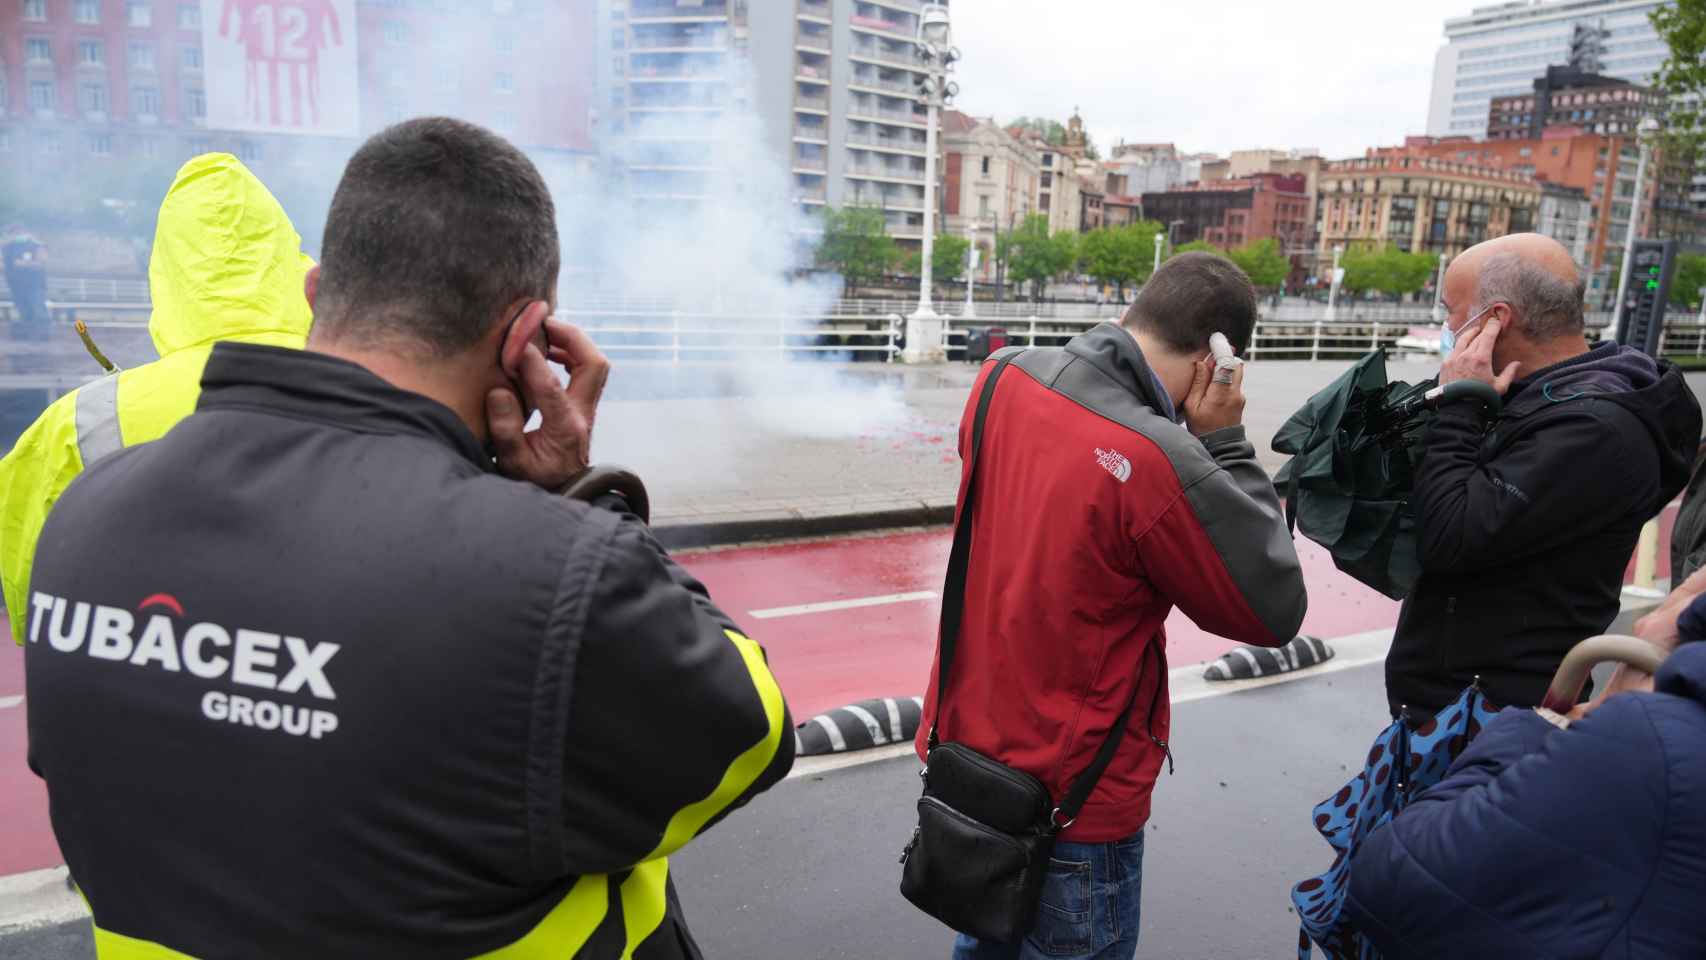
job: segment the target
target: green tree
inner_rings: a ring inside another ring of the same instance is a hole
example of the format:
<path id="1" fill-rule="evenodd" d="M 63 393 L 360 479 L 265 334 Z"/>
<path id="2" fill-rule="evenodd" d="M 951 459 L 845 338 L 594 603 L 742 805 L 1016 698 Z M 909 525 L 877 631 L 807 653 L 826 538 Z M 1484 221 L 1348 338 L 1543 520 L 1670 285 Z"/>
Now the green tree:
<path id="1" fill-rule="evenodd" d="M 963 279 L 966 271 L 966 257 L 971 243 L 962 236 L 951 234 L 938 234 L 934 239 L 932 253 L 932 266 L 933 282 Z M 904 270 L 915 276 L 919 273 L 921 261 L 921 251 L 914 251 L 905 255 Z"/>
<path id="2" fill-rule="evenodd" d="M 1653 85 L 1667 94 L 1666 139 L 1669 145 L 1681 151 L 1706 150 L 1706 0 L 1677 0 L 1657 7 L 1648 15 L 1656 32 L 1669 48 L 1669 56 L 1655 75 Z"/>
<path id="3" fill-rule="evenodd" d="M 1228 257 L 1242 269 L 1257 289 L 1270 290 L 1282 287 L 1291 272 L 1292 266 L 1290 259 L 1281 251 L 1278 241 L 1272 238 L 1263 238 L 1229 252 Z"/>
<path id="4" fill-rule="evenodd" d="M 1353 292 L 1378 291 L 1398 295 L 1416 292 L 1422 290 L 1433 273 L 1437 262 L 1433 256 L 1423 253 L 1406 253 L 1393 246 L 1375 246 L 1360 244 L 1348 249 L 1340 262 L 1346 273 L 1341 288 Z"/>
<path id="5" fill-rule="evenodd" d="M 1686 307 L 1700 303 L 1701 289 L 1706 286 L 1706 255 L 1684 253 L 1678 256 L 1670 290 L 1670 299 L 1673 304 Z"/>
<path id="6" fill-rule="evenodd" d="M 1205 252 L 1225 256 L 1227 252 L 1216 246 L 1201 240 L 1191 241 L 1191 242 L 1176 246 L 1168 256 L 1169 259 L 1182 253 L 1191 252 Z"/>
<path id="7" fill-rule="evenodd" d="M 1041 135 L 1047 143 L 1057 146 L 1064 144 L 1066 133 L 1066 126 L 1060 122 L 1049 118 L 1021 116 L 1005 125 L 1007 129 L 1021 129 L 1030 131 Z"/>
<path id="8" fill-rule="evenodd" d="M 1047 216 L 1033 213 L 1005 239 L 1008 264 L 1008 277 L 1016 284 L 1033 283 L 1033 297 L 1039 298 L 1047 281 L 1070 268 L 1077 256 L 1073 235 L 1065 233 L 1050 234 Z"/>
<path id="9" fill-rule="evenodd" d="M 838 209 L 826 208 L 824 214 L 824 232 L 816 254 L 817 264 L 839 272 L 849 289 L 878 279 L 900 259 L 900 249 L 885 229 L 885 216 L 879 208 L 866 206 L 851 206 Z"/>

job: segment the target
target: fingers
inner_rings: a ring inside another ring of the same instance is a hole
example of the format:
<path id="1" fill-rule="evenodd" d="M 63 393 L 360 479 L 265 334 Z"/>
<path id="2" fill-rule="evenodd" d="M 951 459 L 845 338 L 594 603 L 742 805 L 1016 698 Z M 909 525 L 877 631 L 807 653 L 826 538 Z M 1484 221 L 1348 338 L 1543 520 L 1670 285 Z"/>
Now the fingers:
<path id="1" fill-rule="evenodd" d="M 1520 362 L 1513 361 L 1506 366 L 1503 372 L 1494 379 L 1493 386 L 1498 394 L 1504 395 L 1514 381 L 1521 366 Z"/>
<path id="2" fill-rule="evenodd" d="M 1210 376 L 1210 369 L 1206 360 L 1198 360 L 1193 363 L 1192 380 L 1184 405 L 1187 410 L 1192 410 L 1200 406 L 1209 384 Z"/>
<path id="3" fill-rule="evenodd" d="M 1473 332 L 1466 345 L 1466 349 L 1475 351 L 1477 356 L 1486 358 L 1490 367 L 1491 357 L 1501 328 L 1496 317 L 1489 317 L 1482 327 Z"/>
<path id="4" fill-rule="evenodd" d="M 553 358 L 565 366 L 571 378 L 566 393 L 568 404 L 590 423 L 593 419 L 608 377 L 610 363 L 585 332 L 571 324 L 555 320 L 546 322 Z"/>
<path id="5" fill-rule="evenodd" d="M 509 389 L 497 388 L 489 392 L 486 399 L 486 414 L 493 447 L 501 464 L 513 463 L 525 450 L 524 432 L 525 420 L 519 399 Z"/>

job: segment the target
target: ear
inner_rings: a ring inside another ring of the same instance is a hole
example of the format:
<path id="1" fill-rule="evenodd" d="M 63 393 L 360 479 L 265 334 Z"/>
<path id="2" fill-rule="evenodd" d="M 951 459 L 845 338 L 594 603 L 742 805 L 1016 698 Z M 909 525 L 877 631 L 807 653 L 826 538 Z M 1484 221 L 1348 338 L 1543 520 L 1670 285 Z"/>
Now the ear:
<path id="1" fill-rule="evenodd" d="M 312 313 L 316 306 L 318 282 L 320 275 L 320 266 L 316 264 L 306 272 L 304 282 L 304 295 Z"/>
<path id="2" fill-rule="evenodd" d="M 524 303 L 514 321 L 509 325 L 500 349 L 500 361 L 505 374 L 513 378 L 518 377 L 521 360 L 528 344 L 535 343 L 540 339 L 544 324 L 550 314 L 550 306 L 545 300 L 535 300 Z"/>

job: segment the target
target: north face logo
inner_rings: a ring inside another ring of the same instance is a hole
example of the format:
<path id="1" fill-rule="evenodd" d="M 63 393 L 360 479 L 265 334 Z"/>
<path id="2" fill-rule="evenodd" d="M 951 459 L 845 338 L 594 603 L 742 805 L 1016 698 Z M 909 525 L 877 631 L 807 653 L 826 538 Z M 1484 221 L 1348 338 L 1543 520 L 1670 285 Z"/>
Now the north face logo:
<path id="1" fill-rule="evenodd" d="M 1106 470 L 1122 483 L 1126 482 L 1132 474 L 1132 467 L 1130 462 L 1125 456 L 1113 451 L 1096 448 L 1095 453 L 1098 464 Z"/>

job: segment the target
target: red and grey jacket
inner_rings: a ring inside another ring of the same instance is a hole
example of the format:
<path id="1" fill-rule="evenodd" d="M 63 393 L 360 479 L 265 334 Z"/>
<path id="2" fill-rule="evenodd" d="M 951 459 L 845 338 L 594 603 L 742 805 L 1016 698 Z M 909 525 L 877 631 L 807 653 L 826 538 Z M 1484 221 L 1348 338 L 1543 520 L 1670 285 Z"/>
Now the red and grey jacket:
<path id="1" fill-rule="evenodd" d="M 1059 349 L 1033 349 L 1020 354 L 996 385 L 983 436 L 964 616 L 945 709 L 937 714 L 933 666 L 918 743 L 921 757 L 928 729 L 1039 777 L 1058 798 L 1091 760 L 1136 687 L 1137 697 L 1126 737 L 1074 825 L 1061 836 L 1079 842 L 1111 841 L 1133 835 L 1146 823 L 1169 725 L 1164 650 L 1164 620 L 1176 605 L 1204 629 L 1242 643 L 1276 646 L 1294 638 L 1307 605 L 1300 566 L 1269 476 L 1259 465 L 1241 426 L 1197 438 L 1165 416 L 1166 400 L 1132 337 L 1121 327 L 1103 323 Z M 991 362 L 974 387 L 960 426 L 961 460 L 967 460 L 975 405 Z"/>
<path id="2" fill-rule="evenodd" d="M 47 781 L 54 834 L 92 910 L 101 960 L 197 957 L 678 960 L 698 956 L 669 879 L 668 856 L 787 773 L 794 753 L 787 708 L 762 655 L 634 518 L 592 508 L 498 476 L 475 438 L 449 409 L 333 357 L 271 347 L 221 344 L 210 354 L 198 410 L 161 439 L 108 456 L 68 487 L 41 534 L 28 613 L 26 660 L 30 765 Z"/>

